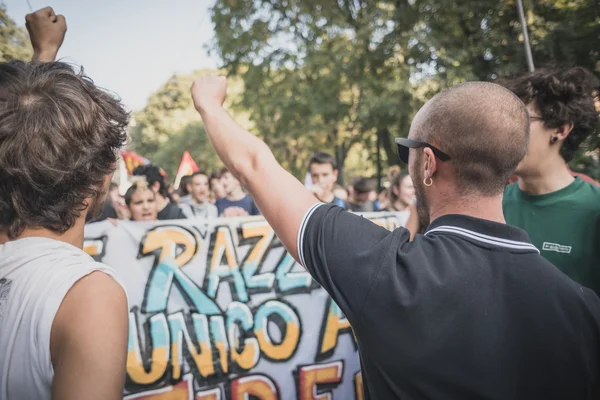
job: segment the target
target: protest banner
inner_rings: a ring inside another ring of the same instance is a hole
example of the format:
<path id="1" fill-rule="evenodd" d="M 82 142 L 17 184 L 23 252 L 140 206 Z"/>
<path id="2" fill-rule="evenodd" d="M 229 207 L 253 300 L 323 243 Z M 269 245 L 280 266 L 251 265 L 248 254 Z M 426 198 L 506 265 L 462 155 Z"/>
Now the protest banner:
<path id="1" fill-rule="evenodd" d="M 125 399 L 223 400 L 254 399 L 260 400 L 287 399 L 309 400 L 324 399 L 362 399 L 362 383 L 357 348 L 349 323 L 329 296 L 285 250 L 263 217 L 208 220 L 196 219 L 148 223 L 121 221 L 115 227 L 107 221 L 86 226 L 85 251 L 97 260 L 113 267 L 124 282 L 129 300 L 129 337 Z M 407 215 L 379 213 L 364 216 L 391 230 L 404 223 Z"/>

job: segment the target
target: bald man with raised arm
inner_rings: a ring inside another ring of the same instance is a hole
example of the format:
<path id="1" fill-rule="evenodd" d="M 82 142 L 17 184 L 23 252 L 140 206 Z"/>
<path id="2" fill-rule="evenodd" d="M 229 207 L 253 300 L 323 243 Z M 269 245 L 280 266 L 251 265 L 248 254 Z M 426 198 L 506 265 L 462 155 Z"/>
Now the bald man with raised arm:
<path id="1" fill-rule="evenodd" d="M 409 233 L 404 227 L 391 232 L 334 205 L 322 204 L 279 164 L 264 142 L 239 127 L 222 107 L 226 94 L 226 78 L 210 76 L 198 79 L 192 86 L 193 101 L 203 120 L 211 142 L 226 166 L 246 187 L 286 248 L 330 294 L 351 322 L 360 349 L 365 399 L 594 399 L 599 397 L 600 301 L 594 293 L 573 282 L 544 259 L 523 230 L 504 224 L 502 209 L 503 187 L 526 151 L 529 134 L 529 116 L 523 102 L 499 85 L 479 82 L 458 85 L 435 96 L 416 115 L 407 138 L 397 138 L 400 159 L 407 163 L 416 188 L 420 217 L 425 226 L 431 221 L 426 233 L 409 242 Z"/>

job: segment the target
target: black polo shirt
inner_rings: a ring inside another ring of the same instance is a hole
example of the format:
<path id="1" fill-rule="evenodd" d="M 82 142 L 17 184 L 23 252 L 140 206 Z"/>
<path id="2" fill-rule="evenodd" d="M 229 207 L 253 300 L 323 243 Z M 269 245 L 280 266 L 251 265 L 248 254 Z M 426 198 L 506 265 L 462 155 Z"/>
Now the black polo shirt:
<path id="1" fill-rule="evenodd" d="M 599 399 L 600 319 L 600 301 L 595 293 L 575 283 L 542 257 L 523 231 L 515 227 L 460 215 L 446 215 L 435 220 L 424 234 L 409 243 L 409 232 L 403 228 L 390 232 L 361 217 L 334 206 L 318 204 L 307 213 L 300 227 L 298 249 L 301 262 L 339 305 L 352 325 L 359 346 L 366 399 Z"/>

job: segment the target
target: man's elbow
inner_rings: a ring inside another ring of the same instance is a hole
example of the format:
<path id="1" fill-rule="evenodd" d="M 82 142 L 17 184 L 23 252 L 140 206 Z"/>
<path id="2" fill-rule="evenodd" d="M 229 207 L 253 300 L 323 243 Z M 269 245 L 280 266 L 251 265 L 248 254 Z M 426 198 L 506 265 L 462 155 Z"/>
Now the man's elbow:
<path id="1" fill-rule="evenodd" d="M 260 179 L 260 174 L 273 167 L 276 163 L 274 156 L 268 146 L 261 141 L 257 146 L 249 151 L 248 157 L 232 160 L 232 172 L 244 187 L 249 187 L 249 184 L 256 179 Z"/>

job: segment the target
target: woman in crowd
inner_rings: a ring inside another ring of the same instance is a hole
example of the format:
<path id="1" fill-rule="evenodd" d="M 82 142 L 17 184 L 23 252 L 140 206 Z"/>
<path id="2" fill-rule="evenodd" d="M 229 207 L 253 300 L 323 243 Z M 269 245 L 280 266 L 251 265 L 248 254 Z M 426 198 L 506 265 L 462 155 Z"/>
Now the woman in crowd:
<path id="1" fill-rule="evenodd" d="M 403 218 L 400 224 L 404 226 L 411 232 L 411 241 L 420 230 L 420 226 L 416 210 L 415 197 L 415 189 L 411 178 L 407 172 L 401 172 L 396 174 L 392 178 L 389 193 L 389 205 L 385 211 L 398 212 L 406 213 Z"/>
<path id="2" fill-rule="evenodd" d="M 392 178 L 389 195 L 390 201 L 386 211 L 406 211 L 410 210 L 410 206 L 414 204 L 415 200 L 415 189 L 411 178 L 407 172 L 402 172 L 393 176 Z"/>
<path id="3" fill-rule="evenodd" d="M 129 209 L 131 216 L 131 220 L 136 221 L 156 221 L 158 212 L 156 201 L 156 194 L 150 189 L 145 181 L 140 181 L 133 184 L 127 191 L 125 195 L 125 202 Z"/>

